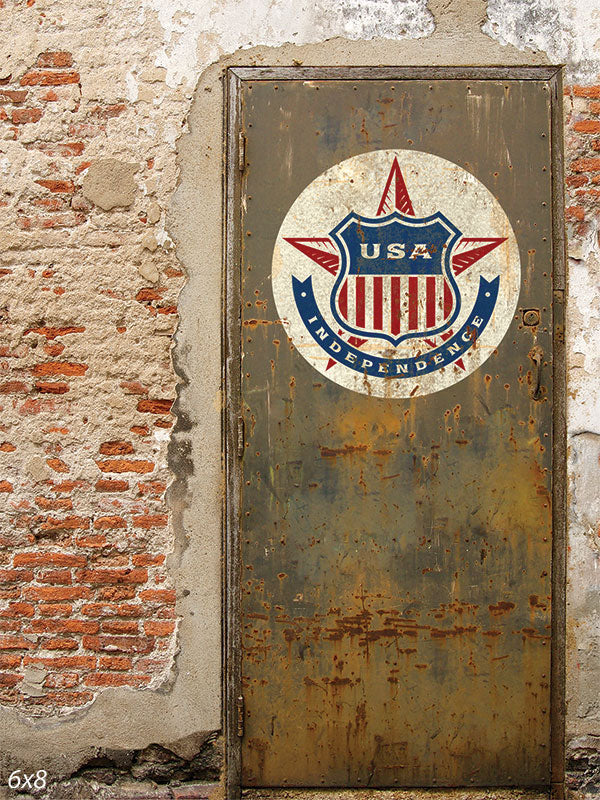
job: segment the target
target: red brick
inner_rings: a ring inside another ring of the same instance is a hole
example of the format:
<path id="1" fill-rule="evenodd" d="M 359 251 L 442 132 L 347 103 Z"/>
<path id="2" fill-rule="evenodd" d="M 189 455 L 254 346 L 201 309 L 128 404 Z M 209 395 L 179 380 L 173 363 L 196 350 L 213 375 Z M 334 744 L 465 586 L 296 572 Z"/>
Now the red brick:
<path id="1" fill-rule="evenodd" d="M 62 459 L 58 458 L 47 458 L 46 462 L 50 468 L 54 471 L 58 473 L 69 473 L 70 471 L 68 466 Z"/>
<path id="2" fill-rule="evenodd" d="M 34 619 L 29 622 L 26 632 L 41 633 L 72 633 L 93 634 L 99 631 L 99 622 L 91 620 L 63 619 Z"/>
<path id="3" fill-rule="evenodd" d="M 139 302 L 147 302 L 156 300 L 160 300 L 166 289 L 146 288 L 142 288 L 136 295 L 136 300 Z"/>
<path id="4" fill-rule="evenodd" d="M 585 209 L 579 206 L 572 206 L 565 209 L 565 218 L 568 220 L 575 220 L 582 221 L 585 217 Z"/>
<path id="5" fill-rule="evenodd" d="M 72 55 L 65 51 L 46 51 L 38 56 L 36 63 L 36 66 L 41 67 L 53 67 L 57 68 L 64 67 L 70 67 L 73 63 Z"/>
<path id="6" fill-rule="evenodd" d="M 101 656 L 99 664 L 100 669 L 123 671 L 131 669 L 133 665 L 131 658 L 124 656 Z"/>
<path id="7" fill-rule="evenodd" d="M 50 669 L 74 668 L 81 669 L 95 669 L 97 661 L 95 656 L 87 656 L 66 656 L 52 657 L 26 656 L 23 661 L 24 665 L 35 664 L 39 664 Z"/>
<path id="8" fill-rule="evenodd" d="M 145 482 L 138 482 L 138 489 L 142 495 L 152 495 L 159 498 L 165 492 L 167 487 L 165 481 L 147 481 Z"/>
<path id="9" fill-rule="evenodd" d="M 48 675 L 44 682 L 44 688 L 71 688 L 75 686 L 79 683 L 79 674 L 70 672 L 71 673 L 61 673 L 52 675 Z"/>
<path id="10" fill-rule="evenodd" d="M 32 649 L 34 649 L 37 645 L 33 642 L 20 636 L 14 636 L 8 635 L 6 636 L 0 636 L 0 650 Z"/>
<path id="11" fill-rule="evenodd" d="M 144 623 L 144 632 L 148 635 L 161 637 L 162 636 L 166 636 L 174 632 L 175 628 L 175 622 L 159 621 L 149 620 Z"/>
<path id="12" fill-rule="evenodd" d="M 164 399 L 142 399 L 138 401 L 137 410 L 144 413 L 164 414 L 169 412 L 173 404 L 174 400 Z"/>
<path id="13" fill-rule="evenodd" d="M 129 618 L 143 616 L 144 612 L 143 606 L 136 604 L 122 604 L 100 603 L 91 603 L 82 606 L 81 612 L 87 616 L 100 617 L 119 616 Z"/>
<path id="14" fill-rule="evenodd" d="M 90 650 L 99 651 L 136 653 L 146 654 L 150 652 L 154 649 L 154 642 L 153 638 L 125 636 L 113 636 L 107 635 L 89 636 L 85 635 L 82 641 L 84 647 Z"/>
<path id="15" fill-rule="evenodd" d="M 24 102 L 28 94 L 28 90 L 20 90 L 0 89 L 0 102 L 11 102 L 17 104 Z"/>
<path id="16" fill-rule="evenodd" d="M 571 175 L 566 178 L 566 182 L 568 186 L 573 187 L 579 187 L 588 183 L 590 179 L 586 176 L 582 175 Z"/>
<path id="17" fill-rule="evenodd" d="M 106 516 L 97 518 L 94 522 L 94 528 L 99 530 L 118 529 L 122 529 L 127 527 L 127 523 L 125 519 L 119 516 Z"/>
<path id="18" fill-rule="evenodd" d="M 148 395 L 148 388 L 143 385 L 138 381 L 121 381 L 120 386 L 122 388 L 129 394 Z"/>
<path id="19" fill-rule="evenodd" d="M 90 116 L 97 116 L 104 119 L 113 118 L 121 114 L 128 107 L 123 102 L 118 104 L 113 104 L 103 107 L 97 106 L 90 110 Z"/>
<path id="20" fill-rule="evenodd" d="M 104 442 L 99 449 L 100 454 L 105 455 L 125 455 L 133 453 L 134 449 L 132 443 L 127 441 L 112 441 L 108 442 Z"/>
<path id="21" fill-rule="evenodd" d="M 28 392 L 28 387 L 24 382 L 15 380 L 6 382 L 0 385 L 0 394 L 10 394 L 24 392 Z"/>
<path id="22" fill-rule="evenodd" d="M 54 86 L 78 83 L 80 79 L 79 73 L 75 71 L 55 71 L 46 69 L 44 70 L 31 70 L 23 75 L 20 81 L 20 86 L 30 86 L 34 85 L 43 86 Z"/>
<path id="23" fill-rule="evenodd" d="M 38 150 L 45 153 L 48 156 L 60 156 L 64 157 L 79 156 L 83 153 L 85 146 L 83 142 L 36 142 L 27 145 L 27 150 Z"/>
<path id="24" fill-rule="evenodd" d="M 105 633 L 134 635 L 138 634 L 138 622 L 131 620 L 110 620 L 102 622 L 102 631 Z"/>
<path id="25" fill-rule="evenodd" d="M 87 518 L 76 516 L 72 516 L 61 519 L 49 517 L 40 527 L 40 531 L 51 532 L 58 532 L 66 530 L 76 530 L 87 529 L 89 526 L 89 521 Z"/>
<path id="26" fill-rule="evenodd" d="M 30 565 L 35 566 L 80 567 L 85 566 L 87 559 L 83 556 L 51 552 L 37 552 L 31 552 L 19 553 L 14 556 L 13 561 L 14 566 Z"/>
<path id="27" fill-rule="evenodd" d="M 145 436 L 149 434 L 149 428 L 146 426 L 144 426 L 135 425 L 130 428 L 130 431 L 138 435 Z"/>
<path id="28" fill-rule="evenodd" d="M 106 536 L 103 534 L 93 534 L 83 537 L 77 537 L 76 542 L 79 547 L 90 548 L 99 548 L 103 547 L 106 543 Z"/>
<path id="29" fill-rule="evenodd" d="M 51 382 L 35 381 L 35 388 L 42 393 L 59 394 L 64 394 L 69 391 L 69 385 L 64 383 L 58 382 Z"/>
<path id="30" fill-rule="evenodd" d="M 41 363 L 34 366 L 32 373 L 37 376 L 57 375 L 74 376 L 83 376 L 88 369 L 88 365 L 79 363 L 67 362 L 54 362 Z"/>
<path id="31" fill-rule="evenodd" d="M 0 673 L 0 686 L 14 686 L 18 683 L 23 680 L 23 676 L 12 673 Z"/>
<path id="32" fill-rule="evenodd" d="M 89 686 L 143 686 L 150 682 L 150 676 L 146 675 L 126 675 L 118 673 L 96 673 L 85 676 L 84 683 Z"/>
<path id="33" fill-rule="evenodd" d="M 97 598 L 100 601 L 118 602 L 124 600 L 130 600 L 135 598 L 138 586 L 129 584 L 131 585 L 116 585 L 108 586 L 98 591 Z"/>
<path id="34" fill-rule="evenodd" d="M 63 193 L 72 194 L 75 189 L 74 183 L 70 180 L 43 179 L 39 179 L 34 182 L 54 193 Z"/>
<path id="35" fill-rule="evenodd" d="M 66 480 L 58 484 L 54 484 L 51 489 L 56 492 L 63 493 L 68 493 L 77 488 L 87 489 L 89 486 L 86 481 L 80 480 Z"/>
<path id="36" fill-rule="evenodd" d="M 132 558 L 133 564 L 137 566 L 150 566 L 159 565 L 165 562 L 165 555 L 139 554 L 134 554 Z"/>
<path id="37" fill-rule="evenodd" d="M 52 340 L 58 337 L 74 333 L 82 333 L 86 330 L 84 326 L 66 326 L 62 327 L 42 326 L 30 328 L 25 331 L 24 335 L 35 333 L 45 337 L 48 340 Z"/>
<path id="38" fill-rule="evenodd" d="M 42 639 L 40 643 L 41 649 L 48 650 L 78 650 L 79 644 L 75 639 L 69 638 L 53 638 L 51 639 Z"/>
<path id="39" fill-rule="evenodd" d="M 56 692 L 47 692 L 43 698 L 40 698 L 41 702 L 50 706 L 63 706 L 67 707 L 82 706 L 91 702 L 95 696 L 90 692 Z"/>
<path id="40" fill-rule="evenodd" d="M 48 343 L 44 345 L 44 352 L 48 355 L 53 356 L 57 356 L 61 354 L 65 348 L 64 344 L 58 343 Z"/>
<path id="41" fill-rule="evenodd" d="M 44 197 L 40 198 L 35 198 L 31 201 L 34 206 L 50 212 L 62 210 L 67 207 L 67 203 L 65 199 L 60 197 Z M 52 277 L 54 273 L 50 271 L 51 275 L 46 275 L 44 270 L 42 274 L 43 277 Z"/>
<path id="42" fill-rule="evenodd" d="M 148 578 L 147 568 L 118 568 L 116 569 L 107 569 L 83 570 L 78 574 L 78 578 L 82 583 L 95 585 L 110 584 L 120 584 L 124 583 L 133 584 L 141 584 L 146 582 Z"/>
<path id="43" fill-rule="evenodd" d="M 72 612 L 72 604 L 56 603 L 44 604 L 42 603 L 37 606 L 38 613 L 42 616 L 51 617 L 59 617 L 70 616 Z"/>
<path id="44" fill-rule="evenodd" d="M 96 482 L 95 487 L 96 491 L 105 492 L 120 492 L 125 491 L 129 488 L 129 484 L 127 481 L 114 479 L 100 479 Z"/>
<path id="45" fill-rule="evenodd" d="M 101 471 L 107 473 L 123 473 L 127 472 L 142 473 L 148 473 L 153 471 L 155 466 L 154 462 L 143 460 L 117 459 L 108 459 L 110 460 L 97 461 L 96 464 Z"/>
<path id="46" fill-rule="evenodd" d="M 165 527 L 168 522 L 168 514 L 156 514 L 152 515 L 141 515 L 132 517 L 134 526 L 137 528 L 152 529 L 152 528 Z"/>
<path id="47" fill-rule="evenodd" d="M 58 587 L 49 586 L 39 587 L 31 586 L 24 589 L 24 594 L 27 599 L 34 600 L 50 601 L 51 602 L 56 601 L 73 600 L 83 598 L 89 598 L 92 593 L 91 588 L 80 586 Z"/>
<path id="48" fill-rule="evenodd" d="M 11 493 L 15 490 L 14 489 L 13 485 L 8 481 L 4 480 L 0 480 L 0 493 Z"/>
<path id="49" fill-rule="evenodd" d="M 0 632 L 6 632 L 13 633 L 21 630 L 22 625 L 22 621 L 18 619 L 9 619 L 5 618 L 0 620 Z"/>
<path id="50" fill-rule="evenodd" d="M 594 120 L 580 120 L 574 123 L 573 128 L 576 131 L 586 133 L 600 133 L 600 121 Z"/>
<path id="51" fill-rule="evenodd" d="M 40 583 L 58 585 L 71 585 L 72 581 L 71 570 L 52 570 L 39 573 L 36 577 L 37 582 Z"/>
<path id="52" fill-rule="evenodd" d="M 24 570 L 14 569 L 12 570 L 0 569 L 0 583 L 23 582 L 31 582 L 33 579 L 33 571 L 29 570 Z"/>
<path id="53" fill-rule="evenodd" d="M 42 496 L 35 496 L 35 503 L 41 508 L 47 510 L 70 510 L 74 507 L 71 498 L 57 498 L 59 499 L 46 498 Z"/>
<path id="54" fill-rule="evenodd" d="M 22 124 L 34 123 L 40 120 L 43 114 L 42 110 L 38 108 L 19 108 L 17 109 L 13 109 L 11 116 L 12 122 L 17 125 Z"/>
<path id="55" fill-rule="evenodd" d="M 176 599 L 176 594 L 175 590 L 160 590 L 148 589 L 140 592 L 140 599 L 149 602 L 156 602 L 168 604 L 174 603 Z"/>
<path id="56" fill-rule="evenodd" d="M 0 617 L 32 617 L 35 613 L 35 607 L 31 604 L 24 602 L 15 601 L 8 604 L 7 608 L 0 611 Z"/>
<path id="57" fill-rule="evenodd" d="M 594 98 L 600 98 L 600 86 L 584 86 L 576 85 L 572 87 L 572 91 L 573 95 L 581 97 Z"/>
<path id="58" fill-rule="evenodd" d="M 22 656 L 14 654 L 2 653 L 0 656 L 0 668 L 5 669 L 12 669 L 20 666 Z"/>
<path id="59" fill-rule="evenodd" d="M 42 398 L 28 398 L 19 408 L 19 414 L 24 415 L 35 415 L 45 411 L 49 412 L 53 412 L 55 408 L 55 400 L 48 398 L 40 399 Z"/>
<path id="60" fill-rule="evenodd" d="M 581 158 L 574 161 L 570 164 L 571 169 L 577 172 L 593 172 L 600 171 L 600 158 Z"/>
<path id="61" fill-rule="evenodd" d="M 67 212 L 61 214 L 55 213 L 51 215 L 30 217 L 20 216 L 17 220 L 17 226 L 24 230 L 74 227 L 83 224 L 86 220 L 86 214 Z M 67 291 L 62 287 L 55 287 L 51 290 L 56 294 L 60 295 Z"/>

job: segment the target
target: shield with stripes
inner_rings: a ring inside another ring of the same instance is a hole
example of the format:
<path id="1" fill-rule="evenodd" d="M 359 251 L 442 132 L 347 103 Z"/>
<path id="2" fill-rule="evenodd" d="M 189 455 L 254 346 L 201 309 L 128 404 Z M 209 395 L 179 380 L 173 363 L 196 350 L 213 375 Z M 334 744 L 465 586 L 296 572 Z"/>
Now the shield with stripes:
<path id="1" fill-rule="evenodd" d="M 351 213 L 329 233 L 340 250 L 340 268 L 331 295 L 331 312 L 340 326 L 353 334 L 384 339 L 396 346 L 406 339 L 440 334 L 449 328 L 460 312 L 460 293 L 451 268 L 451 252 L 462 233 L 440 212 L 425 218 L 418 218 L 395 211 L 385 217 L 369 218 Z"/>

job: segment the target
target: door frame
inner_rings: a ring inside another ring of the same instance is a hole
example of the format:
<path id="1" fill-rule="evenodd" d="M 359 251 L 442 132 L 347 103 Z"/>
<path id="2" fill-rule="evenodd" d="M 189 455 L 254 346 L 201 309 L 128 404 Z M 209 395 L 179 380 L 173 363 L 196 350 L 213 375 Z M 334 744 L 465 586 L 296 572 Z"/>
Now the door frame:
<path id="1" fill-rule="evenodd" d="M 241 760 L 244 714 L 241 675 L 241 552 L 240 532 L 242 459 L 244 444 L 241 398 L 241 221 L 240 214 L 245 154 L 245 139 L 241 124 L 241 85 L 244 80 L 470 80 L 530 80 L 548 82 L 550 97 L 550 116 L 552 184 L 553 365 L 552 550 L 551 705 L 551 800 L 564 800 L 566 565 L 566 379 L 564 317 L 564 302 L 566 286 L 562 97 L 562 66 L 479 67 L 230 67 L 224 73 L 224 153 L 225 161 L 223 251 L 222 378 L 223 384 L 222 433 L 225 488 L 223 499 L 223 595 L 222 650 L 223 660 L 222 707 L 225 750 L 225 787 L 227 800 L 236 800 L 241 797 Z"/>

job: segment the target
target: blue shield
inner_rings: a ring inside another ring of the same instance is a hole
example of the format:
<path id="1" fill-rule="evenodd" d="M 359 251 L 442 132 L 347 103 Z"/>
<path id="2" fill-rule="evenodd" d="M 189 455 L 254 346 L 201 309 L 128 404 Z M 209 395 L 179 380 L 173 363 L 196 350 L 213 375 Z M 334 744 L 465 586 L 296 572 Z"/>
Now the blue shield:
<path id="1" fill-rule="evenodd" d="M 340 250 L 340 267 L 331 295 L 331 310 L 340 327 L 353 334 L 384 339 L 396 346 L 405 339 L 439 334 L 449 329 L 460 311 L 460 293 L 451 268 L 451 250 L 462 234 L 446 217 L 439 212 L 426 218 L 409 217 L 396 212 L 377 218 L 362 217 L 352 212 L 331 231 L 330 235 Z"/>

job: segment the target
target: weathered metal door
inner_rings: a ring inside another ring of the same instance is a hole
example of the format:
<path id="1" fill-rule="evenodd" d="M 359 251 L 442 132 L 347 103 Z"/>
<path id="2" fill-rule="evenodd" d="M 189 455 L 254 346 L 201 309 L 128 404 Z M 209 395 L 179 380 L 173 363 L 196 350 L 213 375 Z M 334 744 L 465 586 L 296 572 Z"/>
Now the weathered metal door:
<path id="1" fill-rule="evenodd" d="M 551 71 L 353 71 L 245 69 L 230 75 L 228 322 L 227 328 L 229 451 L 230 659 L 229 732 L 240 737 L 242 786 L 542 786 L 551 784 L 551 658 L 553 627 L 553 415 L 561 399 L 552 344 L 561 324 L 562 282 L 556 207 L 553 215 L 553 103 L 557 102 L 557 82 Z"/>

